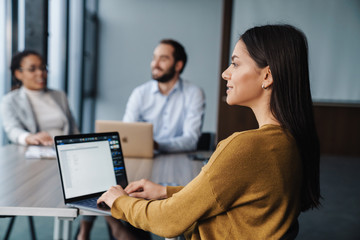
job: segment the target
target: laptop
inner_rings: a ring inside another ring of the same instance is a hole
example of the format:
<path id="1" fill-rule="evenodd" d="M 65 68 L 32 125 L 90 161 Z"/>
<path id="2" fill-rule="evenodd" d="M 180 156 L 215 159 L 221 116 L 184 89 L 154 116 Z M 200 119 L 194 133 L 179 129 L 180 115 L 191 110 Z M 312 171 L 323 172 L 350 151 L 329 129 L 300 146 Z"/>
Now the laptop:
<path id="1" fill-rule="evenodd" d="M 124 160 L 119 136 L 118 132 L 108 132 L 104 133 L 98 133 L 60 136 L 56 136 L 54 140 L 62 187 L 65 205 L 82 209 L 101 213 L 111 215 L 109 208 L 101 207 L 97 205 L 97 199 L 112 186 L 117 185 L 121 185 L 124 189 L 128 184 Z"/>
<path id="2" fill-rule="evenodd" d="M 95 132 L 103 132 L 116 131 L 120 133 L 121 139 L 121 143 L 123 151 L 125 157 L 153 158 L 154 153 L 153 132 L 153 126 L 151 123 L 141 122 L 127 122 L 104 120 L 96 120 L 95 125 Z"/>

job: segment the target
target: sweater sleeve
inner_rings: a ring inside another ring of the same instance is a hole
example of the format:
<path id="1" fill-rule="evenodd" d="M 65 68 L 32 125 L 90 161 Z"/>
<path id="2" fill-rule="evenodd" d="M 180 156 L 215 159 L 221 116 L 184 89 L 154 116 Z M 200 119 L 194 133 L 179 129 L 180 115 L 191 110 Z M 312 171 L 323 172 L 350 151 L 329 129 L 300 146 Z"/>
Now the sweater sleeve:
<path id="1" fill-rule="evenodd" d="M 185 187 L 182 186 L 167 186 L 167 191 L 166 189 L 167 193 L 167 196 L 168 198 L 172 196 L 174 194 L 180 191 Z"/>
<path id="2" fill-rule="evenodd" d="M 120 197 L 115 201 L 111 210 L 113 217 L 127 221 L 134 226 L 164 237 L 174 237 L 180 235 L 193 225 L 198 220 L 205 217 L 218 214 L 224 211 L 217 202 L 212 189 L 208 182 L 207 172 L 202 171 L 196 178 L 180 191 L 174 194 L 170 198 L 163 200 L 158 200 L 152 201 L 134 198 L 127 196 Z"/>

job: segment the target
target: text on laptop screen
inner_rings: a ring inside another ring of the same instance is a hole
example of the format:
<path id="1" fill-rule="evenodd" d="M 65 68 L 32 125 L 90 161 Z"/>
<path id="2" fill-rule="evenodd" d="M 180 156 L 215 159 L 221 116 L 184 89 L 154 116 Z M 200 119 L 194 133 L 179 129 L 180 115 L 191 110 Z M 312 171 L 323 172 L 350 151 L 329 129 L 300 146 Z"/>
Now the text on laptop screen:
<path id="1" fill-rule="evenodd" d="M 127 183 L 124 166 L 124 162 L 119 141 L 118 136 L 114 135 L 109 136 L 106 136 L 58 140 L 56 141 L 61 170 L 63 175 L 64 192 L 67 199 L 85 195 L 97 193 L 105 191 L 111 186 L 119 184 L 122 185 Z"/>

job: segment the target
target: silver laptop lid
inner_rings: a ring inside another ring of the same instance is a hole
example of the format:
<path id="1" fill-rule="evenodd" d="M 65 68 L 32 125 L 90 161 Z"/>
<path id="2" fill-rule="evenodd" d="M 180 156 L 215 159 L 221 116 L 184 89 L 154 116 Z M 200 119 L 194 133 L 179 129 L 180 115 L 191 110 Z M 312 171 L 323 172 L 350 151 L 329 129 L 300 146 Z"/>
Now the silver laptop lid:
<path id="1" fill-rule="evenodd" d="M 121 143 L 123 151 L 125 157 L 146 158 L 153 158 L 154 152 L 153 130 L 153 126 L 151 123 L 143 122 L 126 122 L 106 120 L 96 120 L 95 124 L 95 128 L 96 132 L 108 132 L 117 131 L 120 135 Z"/>

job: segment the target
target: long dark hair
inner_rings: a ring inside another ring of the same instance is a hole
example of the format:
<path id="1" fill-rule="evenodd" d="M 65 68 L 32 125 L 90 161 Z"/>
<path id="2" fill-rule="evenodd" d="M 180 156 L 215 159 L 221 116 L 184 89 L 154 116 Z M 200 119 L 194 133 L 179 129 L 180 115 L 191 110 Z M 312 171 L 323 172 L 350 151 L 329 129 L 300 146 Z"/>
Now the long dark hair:
<path id="1" fill-rule="evenodd" d="M 319 142 L 314 121 L 312 100 L 310 89 L 308 62 L 308 47 L 306 37 L 302 31 L 290 25 L 266 25 L 252 28 L 246 31 L 240 38 L 245 44 L 250 55 L 260 68 L 269 66 L 273 78 L 272 91 L 270 102 L 270 108 L 272 113 L 284 128 L 288 129 L 295 139 L 301 156 L 302 162 L 303 179 L 301 193 L 301 211 L 320 206 L 320 192 L 319 173 L 320 151 Z"/>

